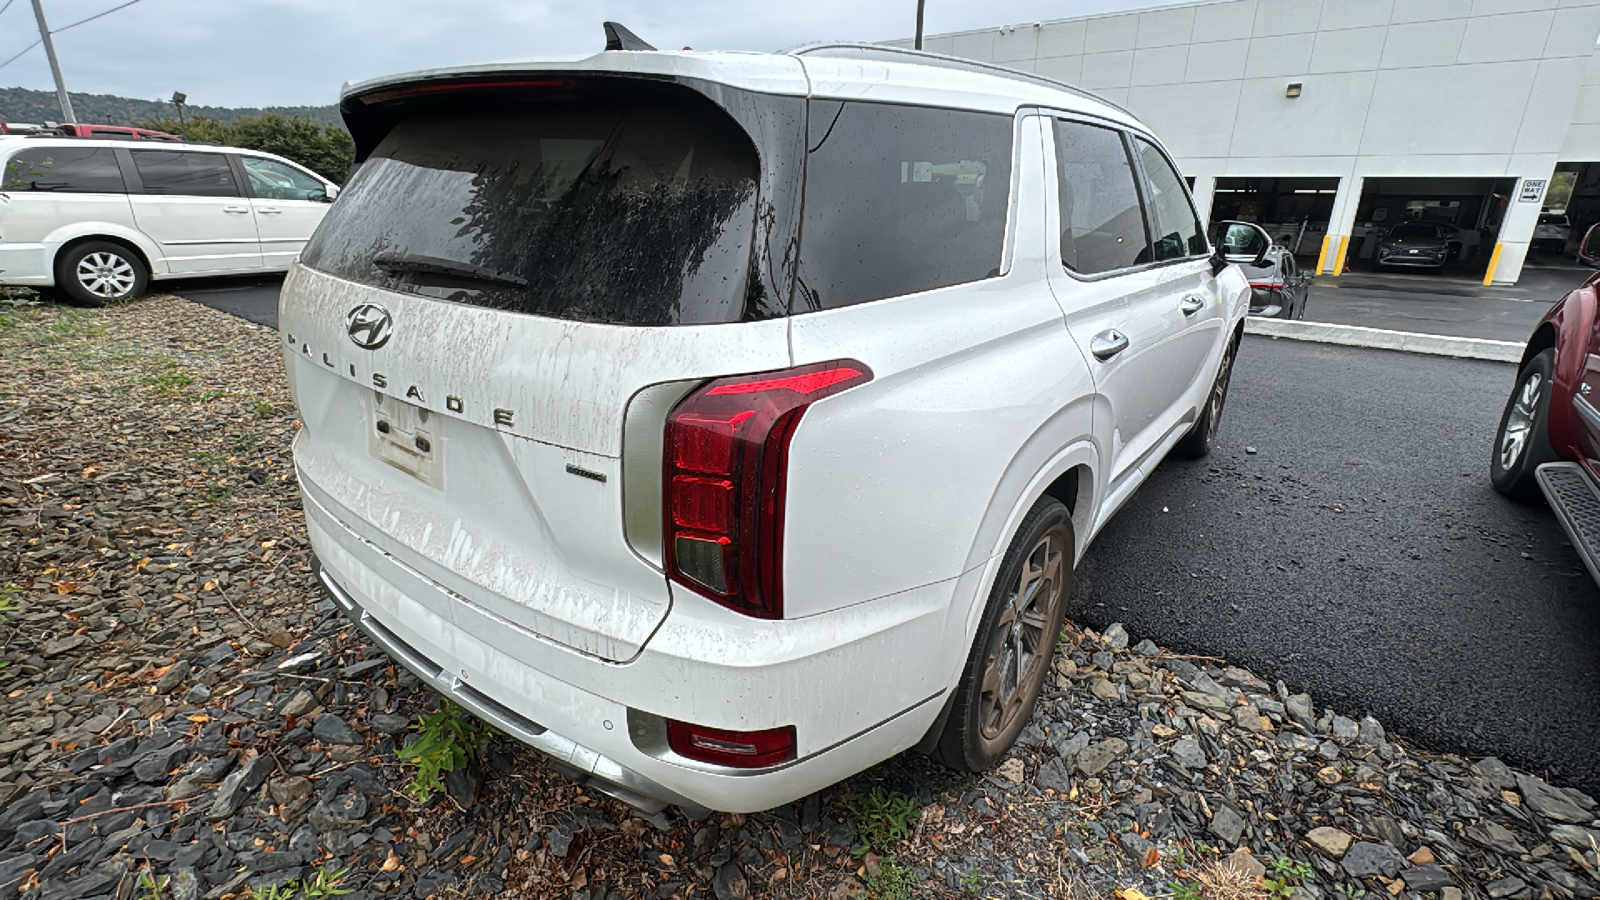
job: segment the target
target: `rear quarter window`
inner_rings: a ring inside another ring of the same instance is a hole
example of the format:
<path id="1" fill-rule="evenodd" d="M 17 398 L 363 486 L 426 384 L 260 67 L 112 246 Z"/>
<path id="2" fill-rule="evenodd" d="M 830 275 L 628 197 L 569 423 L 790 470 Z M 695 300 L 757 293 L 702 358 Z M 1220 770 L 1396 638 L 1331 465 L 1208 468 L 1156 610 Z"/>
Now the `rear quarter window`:
<path id="1" fill-rule="evenodd" d="M 1013 118 L 1005 115 L 872 103 L 813 100 L 810 107 L 801 243 L 794 312 L 835 308 L 987 279 L 999 275 L 1007 220 L 1012 161 Z"/>
<path id="2" fill-rule="evenodd" d="M 19 150 L 6 162 L 0 190 L 13 191 L 41 191 L 71 193 L 125 193 L 125 185 L 113 148 L 41 147 Z"/>

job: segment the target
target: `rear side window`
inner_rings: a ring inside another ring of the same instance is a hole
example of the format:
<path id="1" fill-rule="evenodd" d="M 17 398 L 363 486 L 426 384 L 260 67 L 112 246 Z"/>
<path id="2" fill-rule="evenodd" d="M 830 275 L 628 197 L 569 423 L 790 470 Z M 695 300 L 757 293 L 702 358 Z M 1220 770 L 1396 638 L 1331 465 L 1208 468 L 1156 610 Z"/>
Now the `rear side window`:
<path id="1" fill-rule="evenodd" d="M 227 197 L 241 196 L 239 188 L 225 154 L 167 150 L 132 150 L 131 155 L 146 194 Z"/>
<path id="2" fill-rule="evenodd" d="M 1120 133 L 1111 129 L 1059 119 L 1055 126 L 1061 230 L 1061 251 L 1064 267 L 1082 275 L 1098 274 L 1149 262 L 1145 225 L 1139 201 L 1134 171 Z"/>
<path id="3" fill-rule="evenodd" d="M 43 191 L 73 193 L 125 193 L 125 185 L 113 148 L 54 148 L 41 147 L 24 149 L 14 154 L 6 164 L 0 188 L 7 191 Z"/>
<path id="4" fill-rule="evenodd" d="M 999 275 L 1007 220 L 1011 171 L 1013 119 L 1003 115 L 858 102 L 812 101 L 810 112 L 796 311 L 830 309 L 980 280 Z"/>
<path id="5" fill-rule="evenodd" d="M 629 325 L 737 322 L 743 311 L 754 229 L 759 164 L 754 144 L 734 120 L 708 100 L 682 88 L 468 107 L 439 104 L 398 121 L 361 165 L 302 254 L 303 264 L 356 281 L 466 304 L 555 318 Z"/>
<path id="6" fill-rule="evenodd" d="M 1207 254 L 1206 241 L 1182 180 L 1164 154 L 1154 145 L 1141 138 L 1134 138 L 1146 177 L 1146 186 L 1151 214 L 1151 227 L 1154 235 L 1155 259 L 1159 261 Z"/>

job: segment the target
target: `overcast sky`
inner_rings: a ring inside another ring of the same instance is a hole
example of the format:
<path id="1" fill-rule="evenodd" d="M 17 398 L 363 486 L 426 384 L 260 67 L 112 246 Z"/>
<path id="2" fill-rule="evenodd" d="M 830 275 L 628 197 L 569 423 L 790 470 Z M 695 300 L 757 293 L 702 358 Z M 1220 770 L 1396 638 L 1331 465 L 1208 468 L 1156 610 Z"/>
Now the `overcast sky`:
<path id="1" fill-rule="evenodd" d="M 434 66 L 593 52 L 603 48 L 602 20 L 616 20 L 661 48 L 776 50 L 815 40 L 883 41 L 912 35 L 916 0 L 794 0 L 762 3 L 749 0 L 575 0 L 185 0 L 140 0 L 134 5 L 56 35 L 55 42 L 69 90 L 153 99 L 184 91 L 192 104 L 230 106 L 333 104 L 344 81 Z M 927 34 L 1061 18 L 1158 4 L 1155 0 L 927 0 Z M 0 63 L 38 38 L 30 0 L 14 0 L 0 18 Z M 0 86 L 54 89 L 43 48 L 36 48 L 0 70 Z M 125 0 L 42 0 L 53 31 L 117 5 Z"/>

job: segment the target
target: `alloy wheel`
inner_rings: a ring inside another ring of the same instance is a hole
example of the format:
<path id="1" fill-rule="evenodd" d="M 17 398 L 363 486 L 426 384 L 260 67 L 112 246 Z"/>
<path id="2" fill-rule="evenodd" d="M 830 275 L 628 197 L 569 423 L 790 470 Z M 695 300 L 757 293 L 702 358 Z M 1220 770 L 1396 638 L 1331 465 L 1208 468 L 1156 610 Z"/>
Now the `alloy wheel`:
<path id="1" fill-rule="evenodd" d="M 136 282 L 135 268 L 125 259 L 110 252 L 95 252 L 85 256 L 76 267 L 76 279 L 90 293 L 105 299 L 115 299 L 126 295 L 131 292 Z"/>
<path id="2" fill-rule="evenodd" d="M 1507 415 L 1500 439 L 1500 462 L 1502 470 L 1509 470 L 1520 460 L 1528 445 L 1531 436 L 1535 418 L 1545 387 L 1545 378 L 1541 372 L 1532 372 L 1519 388 L 1515 399 Z"/>
<path id="3" fill-rule="evenodd" d="M 1068 549 L 1067 528 L 1059 524 L 1046 531 L 1022 560 L 1021 573 L 1007 596 L 1001 616 L 992 631 L 981 684 L 979 707 L 979 729 L 982 739 L 993 742 L 1009 731 L 1029 705 L 1043 667 L 1048 665 L 1054 649 L 1054 635 L 1045 633 L 1048 624 L 1057 620 L 1057 607 L 1064 601 L 1064 555 Z"/>
<path id="4" fill-rule="evenodd" d="M 1210 407 L 1208 411 L 1207 440 L 1214 438 L 1218 427 L 1225 403 L 1230 379 L 1234 353 L 1231 349 L 1224 354 L 1209 402 Z"/>

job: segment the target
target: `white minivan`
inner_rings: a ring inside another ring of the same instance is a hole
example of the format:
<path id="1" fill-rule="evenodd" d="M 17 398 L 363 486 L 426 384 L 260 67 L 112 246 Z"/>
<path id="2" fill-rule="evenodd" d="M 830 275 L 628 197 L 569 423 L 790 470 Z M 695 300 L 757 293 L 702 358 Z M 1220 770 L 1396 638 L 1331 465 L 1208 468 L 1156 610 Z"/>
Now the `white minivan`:
<path id="1" fill-rule="evenodd" d="M 280 272 L 287 269 L 321 221 L 338 190 L 333 183 L 288 160 L 258 151 L 218 146 L 62 137 L 0 137 L 0 286 L 56 287 L 76 302 L 93 306 L 137 296 L 154 280 L 180 277 Z"/>
<path id="2" fill-rule="evenodd" d="M 1099 529 L 1171 449 L 1203 456 L 1215 435 L 1251 291 L 1234 260 L 1260 261 L 1270 242 L 1258 227 L 1228 222 L 1220 250 L 1212 251 L 1182 178 L 1157 139 L 1125 110 L 1056 82 L 976 63 L 880 47 L 832 44 L 782 54 L 610 51 L 585 59 L 435 70 L 355 84 L 342 96 L 360 167 L 283 285 L 279 321 L 289 379 L 304 423 L 293 451 L 319 578 L 343 611 L 394 657 L 443 694 L 548 755 L 570 776 L 649 811 L 671 804 L 728 811 L 763 810 L 808 794 L 914 746 L 967 771 L 998 763 L 1026 724 L 1050 663 L 1076 561 Z"/>

